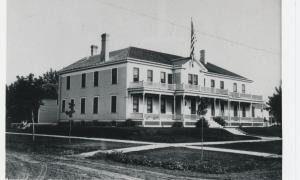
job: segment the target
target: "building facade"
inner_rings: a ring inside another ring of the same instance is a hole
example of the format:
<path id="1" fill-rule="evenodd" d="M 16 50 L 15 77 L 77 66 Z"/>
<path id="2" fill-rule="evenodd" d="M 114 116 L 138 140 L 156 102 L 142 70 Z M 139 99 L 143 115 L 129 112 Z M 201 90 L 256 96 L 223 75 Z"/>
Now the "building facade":
<path id="1" fill-rule="evenodd" d="M 124 121 L 128 119 L 136 121 L 142 126 L 149 127 L 168 127 L 172 126 L 174 122 L 182 122 L 185 127 L 193 127 L 199 118 L 198 111 L 198 106 L 202 97 L 208 99 L 209 103 L 205 117 L 213 128 L 221 126 L 214 121 L 214 117 L 222 117 L 225 121 L 227 126 L 263 126 L 263 107 L 264 103 L 262 95 L 255 95 L 251 93 L 251 88 L 253 81 L 215 65 L 206 61 L 204 49 L 200 51 L 201 56 L 199 60 L 194 60 L 189 57 L 183 57 L 134 47 L 130 47 L 123 49 L 109 52 L 109 38 L 108 34 L 102 34 L 101 54 L 94 54 L 92 45 L 91 56 L 82 59 L 66 67 L 59 71 L 59 110 L 58 117 L 59 121 L 65 121 L 70 119 L 64 112 L 68 109 L 68 105 L 72 100 L 75 105 L 75 112 L 71 119 L 80 121 Z"/>

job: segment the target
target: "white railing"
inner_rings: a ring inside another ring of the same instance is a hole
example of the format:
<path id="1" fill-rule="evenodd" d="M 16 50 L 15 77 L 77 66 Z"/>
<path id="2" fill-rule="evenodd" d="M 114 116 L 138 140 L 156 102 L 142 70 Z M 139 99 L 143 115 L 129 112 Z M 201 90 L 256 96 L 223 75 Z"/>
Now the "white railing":
<path id="1" fill-rule="evenodd" d="M 130 116 L 130 118 L 134 120 L 139 119 L 143 119 L 143 113 L 131 113 Z"/>
<path id="2" fill-rule="evenodd" d="M 144 119 L 147 120 L 159 120 L 160 118 L 159 114 L 153 114 L 148 113 L 144 114 Z"/>
<path id="3" fill-rule="evenodd" d="M 176 88 L 176 84 L 159 83 L 147 82 L 141 81 L 137 81 L 139 82 L 131 82 L 129 86 L 129 88 L 147 88 L 154 89 L 169 90 L 173 90 L 173 92 Z"/>
<path id="4" fill-rule="evenodd" d="M 184 119 L 185 120 L 194 120 L 195 121 L 200 119 L 200 116 L 195 114 L 185 114 L 183 115 Z"/>

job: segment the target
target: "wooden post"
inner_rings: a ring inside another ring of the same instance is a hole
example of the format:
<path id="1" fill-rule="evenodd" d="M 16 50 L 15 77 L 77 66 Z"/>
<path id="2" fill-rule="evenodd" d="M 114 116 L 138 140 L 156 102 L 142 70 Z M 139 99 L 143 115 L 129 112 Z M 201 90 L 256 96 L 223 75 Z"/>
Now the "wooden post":
<path id="1" fill-rule="evenodd" d="M 231 126 L 231 122 L 230 111 L 230 100 L 228 98 L 228 109 L 227 107 L 228 113 L 228 120 Z"/>
<path id="2" fill-rule="evenodd" d="M 240 108 L 240 100 L 239 102 L 239 107 L 238 112 L 239 122 L 241 125 L 241 121 Z"/>
<path id="3" fill-rule="evenodd" d="M 32 127 L 33 125 L 32 130 L 32 138 L 34 143 L 35 139 L 35 134 L 34 136 L 35 133 L 35 129 L 34 124 L 35 126 L 34 121 L 34 114 L 32 110 Z"/>
<path id="4" fill-rule="evenodd" d="M 159 94 L 159 107 L 158 111 L 159 109 L 159 114 L 160 126 L 162 126 L 161 117 L 161 94 Z"/>

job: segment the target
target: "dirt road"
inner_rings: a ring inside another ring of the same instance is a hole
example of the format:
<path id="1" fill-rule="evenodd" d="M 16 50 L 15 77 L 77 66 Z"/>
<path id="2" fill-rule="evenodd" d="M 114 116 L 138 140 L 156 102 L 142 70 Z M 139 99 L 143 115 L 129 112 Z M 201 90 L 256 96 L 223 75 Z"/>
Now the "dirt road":
<path id="1" fill-rule="evenodd" d="M 6 177 L 10 179 L 103 179 L 107 180 L 114 179 L 128 179 L 132 180 L 139 179 L 193 179 L 195 178 L 180 177 L 169 174 L 162 173 L 145 170 L 138 169 L 133 167 L 128 167 L 113 165 L 106 162 L 97 161 L 97 162 L 72 156 L 55 156 L 34 154 L 30 153 L 16 152 L 9 150 L 7 150 L 6 157 Z"/>

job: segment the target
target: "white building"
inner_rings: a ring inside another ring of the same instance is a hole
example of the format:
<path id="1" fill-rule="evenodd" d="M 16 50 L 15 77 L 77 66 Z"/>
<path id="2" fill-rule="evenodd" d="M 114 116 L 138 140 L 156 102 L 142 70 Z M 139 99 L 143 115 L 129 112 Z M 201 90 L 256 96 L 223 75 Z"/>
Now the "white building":
<path id="1" fill-rule="evenodd" d="M 114 51 L 109 51 L 109 38 L 108 34 L 103 34 L 100 54 L 93 54 L 93 46 L 91 56 L 82 59 L 62 69 L 59 73 L 59 121 L 69 120 L 69 118 L 64 112 L 67 110 L 69 102 L 74 101 L 75 105 L 75 112 L 72 119 L 82 121 L 123 121 L 130 119 L 137 121 L 142 126 L 152 127 L 169 126 L 178 121 L 183 122 L 184 126 L 189 127 L 193 126 L 198 119 L 197 110 L 200 98 L 210 98 L 210 103 L 206 116 L 206 118 L 212 126 L 218 126 L 212 119 L 219 116 L 226 120 L 226 126 L 263 126 L 263 97 L 260 95 L 255 95 L 250 92 L 253 81 L 215 65 L 206 61 L 205 56 L 205 51 L 201 50 L 201 56 L 200 60 L 193 60 L 189 57 L 183 57 L 134 47 L 130 47 Z"/>

